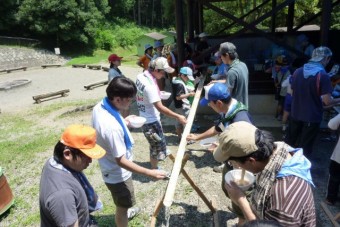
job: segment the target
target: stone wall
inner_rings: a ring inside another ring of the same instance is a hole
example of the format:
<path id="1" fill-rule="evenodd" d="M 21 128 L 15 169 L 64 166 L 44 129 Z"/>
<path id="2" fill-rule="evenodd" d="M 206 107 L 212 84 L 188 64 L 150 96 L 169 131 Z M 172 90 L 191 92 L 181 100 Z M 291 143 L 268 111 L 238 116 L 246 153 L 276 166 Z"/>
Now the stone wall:
<path id="1" fill-rule="evenodd" d="M 64 65 L 69 59 L 59 55 L 57 55 L 53 52 L 47 50 L 41 49 L 37 49 L 22 47 L 16 47 L 0 46 L 0 70 L 21 67 L 39 67 L 45 64 L 59 64 Z"/>

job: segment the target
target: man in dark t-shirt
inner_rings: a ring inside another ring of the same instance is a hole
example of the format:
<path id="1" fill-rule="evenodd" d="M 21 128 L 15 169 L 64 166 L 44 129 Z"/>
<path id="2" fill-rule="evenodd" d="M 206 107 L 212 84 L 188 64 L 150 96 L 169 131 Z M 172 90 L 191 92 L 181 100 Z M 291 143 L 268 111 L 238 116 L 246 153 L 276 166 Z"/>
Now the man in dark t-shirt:
<path id="1" fill-rule="evenodd" d="M 97 207 L 98 198 L 82 171 L 87 168 L 92 161 L 92 158 L 98 159 L 105 155 L 105 150 L 96 144 L 96 131 L 92 127 L 81 125 L 71 125 L 65 129 L 60 141 L 55 145 L 54 154 L 46 163 L 43 169 L 40 184 L 39 200 L 41 224 L 42 227 L 67 226 L 73 226 L 88 227 L 90 223 L 89 207 Z"/>
<path id="2" fill-rule="evenodd" d="M 297 147 L 302 147 L 304 155 L 308 158 L 311 155 L 314 141 L 319 131 L 320 124 L 322 120 L 323 109 L 323 105 L 327 106 L 334 105 L 340 102 L 340 98 L 334 99 L 331 98 L 332 87 L 329 75 L 326 73 L 325 68 L 331 59 L 332 53 L 328 47 L 320 46 L 313 51 L 312 58 L 302 67 L 297 69 L 293 74 L 291 88 L 292 86 L 293 94 L 291 113 L 287 134 L 286 141 L 289 145 Z"/>

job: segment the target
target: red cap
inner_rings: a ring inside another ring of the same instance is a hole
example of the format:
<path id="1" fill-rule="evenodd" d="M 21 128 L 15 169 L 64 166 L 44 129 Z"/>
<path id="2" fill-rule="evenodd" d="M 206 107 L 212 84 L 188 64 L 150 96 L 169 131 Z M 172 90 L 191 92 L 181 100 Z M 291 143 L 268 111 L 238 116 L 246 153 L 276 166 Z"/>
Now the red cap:
<path id="1" fill-rule="evenodd" d="M 124 57 L 120 57 L 115 54 L 111 54 L 108 58 L 109 63 L 110 62 L 113 62 L 119 60 L 120 60 Z"/>

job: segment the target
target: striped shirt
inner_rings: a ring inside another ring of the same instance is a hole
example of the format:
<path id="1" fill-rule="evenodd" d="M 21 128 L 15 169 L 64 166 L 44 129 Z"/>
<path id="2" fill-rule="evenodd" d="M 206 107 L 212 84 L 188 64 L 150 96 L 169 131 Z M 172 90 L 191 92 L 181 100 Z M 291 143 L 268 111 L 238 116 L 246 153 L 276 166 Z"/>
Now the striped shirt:
<path id="1" fill-rule="evenodd" d="M 314 199 L 312 189 L 310 184 L 306 181 L 298 177 L 294 176 L 286 176 L 288 177 L 278 178 L 277 179 L 270 191 L 269 197 L 266 202 L 264 212 L 264 219 L 269 220 L 277 220 L 282 226 L 293 227 L 297 226 L 312 227 L 316 226 L 316 219 L 315 212 Z"/>

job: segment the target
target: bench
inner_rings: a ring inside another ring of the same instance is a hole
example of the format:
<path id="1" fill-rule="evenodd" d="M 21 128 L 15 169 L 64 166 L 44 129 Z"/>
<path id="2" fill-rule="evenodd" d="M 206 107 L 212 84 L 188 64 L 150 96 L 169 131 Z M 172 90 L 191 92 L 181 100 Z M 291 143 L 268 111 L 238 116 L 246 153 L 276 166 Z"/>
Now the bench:
<path id="1" fill-rule="evenodd" d="M 100 65 L 88 65 L 87 67 L 90 69 L 100 70 L 102 66 Z"/>
<path id="2" fill-rule="evenodd" d="M 26 71 L 27 67 L 16 67 L 18 68 L 14 68 L 6 69 L 6 72 L 9 73 L 13 71 L 19 70 L 23 70 Z"/>
<path id="3" fill-rule="evenodd" d="M 86 68 L 86 64 L 73 64 L 72 67 L 75 68 Z"/>
<path id="4" fill-rule="evenodd" d="M 90 90 L 96 87 L 97 87 L 101 86 L 106 85 L 108 84 L 108 80 L 104 80 L 106 81 L 102 81 L 94 83 L 87 85 L 86 85 L 83 87 L 87 90 Z"/>
<path id="5" fill-rule="evenodd" d="M 102 70 L 107 72 L 111 69 L 109 67 L 102 67 Z"/>
<path id="6" fill-rule="evenodd" d="M 62 65 L 60 64 L 44 64 L 46 65 L 42 65 L 40 66 L 44 69 L 50 67 L 59 67 Z"/>
<path id="7" fill-rule="evenodd" d="M 64 89 L 66 90 L 62 90 L 55 92 L 48 93 L 35 96 L 32 97 L 36 104 L 37 103 L 41 103 L 42 99 L 50 98 L 56 96 L 61 95 L 59 96 L 64 97 L 68 95 L 67 93 L 71 91 L 68 89 Z"/>

